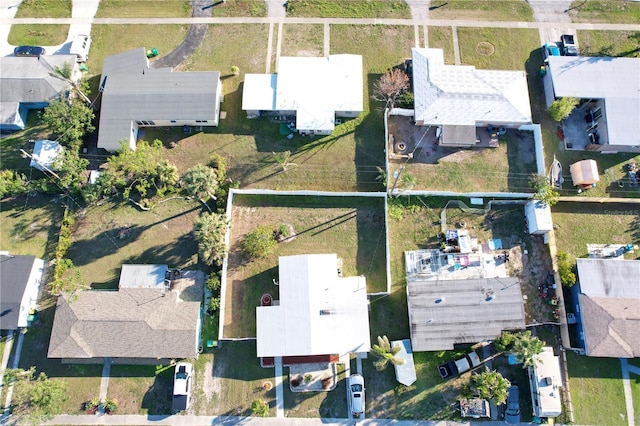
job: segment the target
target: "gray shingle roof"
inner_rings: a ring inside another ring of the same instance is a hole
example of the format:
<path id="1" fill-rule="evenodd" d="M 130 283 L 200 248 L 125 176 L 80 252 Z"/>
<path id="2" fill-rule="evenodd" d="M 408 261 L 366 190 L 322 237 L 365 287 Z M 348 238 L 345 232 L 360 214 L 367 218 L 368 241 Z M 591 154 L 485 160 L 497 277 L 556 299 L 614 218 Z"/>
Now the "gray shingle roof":
<path id="1" fill-rule="evenodd" d="M 200 302 L 183 302 L 176 292 L 153 289 L 124 288 L 117 291 L 83 291 L 75 295 L 63 294 L 58 298 L 48 354 L 49 358 L 83 358 L 104 357 L 145 358 L 189 358 L 197 355 Z"/>
<path id="2" fill-rule="evenodd" d="M 26 289 L 31 271 L 36 258 L 35 256 L 20 256 L 0 255 L 0 329 L 4 330 L 15 329 L 18 325 L 19 314 L 21 302 Z"/>

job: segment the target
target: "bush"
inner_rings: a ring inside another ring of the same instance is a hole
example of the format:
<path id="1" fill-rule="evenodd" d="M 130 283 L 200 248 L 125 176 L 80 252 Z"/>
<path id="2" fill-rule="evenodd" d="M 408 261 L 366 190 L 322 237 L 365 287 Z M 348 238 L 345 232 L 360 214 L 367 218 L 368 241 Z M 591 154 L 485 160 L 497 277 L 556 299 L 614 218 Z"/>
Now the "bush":
<path id="1" fill-rule="evenodd" d="M 208 165 L 210 167 L 217 170 L 218 181 L 222 181 L 226 178 L 227 168 L 227 160 L 219 154 L 215 153 L 210 156 L 210 159 Z"/>
<path id="2" fill-rule="evenodd" d="M 413 92 L 406 91 L 401 94 L 398 99 L 398 107 L 403 108 L 409 109 L 413 109 L 414 107 L 414 96 Z"/>
<path id="3" fill-rule="evenodd" d="M 267 416 L 269 411 L 269 407 L 267 403 L 261 400 L 257 399 L 252 402 L 251 408 L 252 412 L 255 416 L 263 417 Z"/>
<path id="4" fill-rule="evenodd" d="M 579 103 L 579 99 L 571 97 L 564 97 L 556 100 L 549 106 L 548 111 L 549 115 L 554 121 L 559 122 L 569 116 L 574 109 Z"/>
<path id="5" fill-rule="evenodd" d="M 219 310 L 221 301 L 219 297 L 212 297 L 209 302 L 207 310 L 208 315 L 212 315 Z"/>
<path id="6" fill-rule="evenodd" d="M 255 230 L 247 234 L 243 242 L 243 246 L 245 250 L 251 257 L 258 258 L 267 256 L 274 252 L 277 245 L 277 241 L 275 238 L 273 229 L 271 227 L 264 225 L 259 225 Z"/>
<path id="7" fill-rule="evenodd" d="M 558 251 L 557 253 L 558 273 L 559 271 L 560 280 L 563 286 L 569 287 L 573 286 L 576 282 L 576 276 L 574 272 L 573 273 L 574 265 L 569 262 L 567 253 L 562 251 Z"/>
<path id="8" fill-rule="evenodd" d="M 117 411 L 118 405 L 118 403 L 116 399 L 106 399 L 104 406 L 105 412 L 109 413 L 113 413 Z"/>
<path id="9" fill-rule="evenodd" d="M 214 294 L 218 294 L 221 285 L 221 281 L 219 275 L 216 273 L 212 273 L 207 280 L 206 285 L 207 289 L 211 291 Z"/>

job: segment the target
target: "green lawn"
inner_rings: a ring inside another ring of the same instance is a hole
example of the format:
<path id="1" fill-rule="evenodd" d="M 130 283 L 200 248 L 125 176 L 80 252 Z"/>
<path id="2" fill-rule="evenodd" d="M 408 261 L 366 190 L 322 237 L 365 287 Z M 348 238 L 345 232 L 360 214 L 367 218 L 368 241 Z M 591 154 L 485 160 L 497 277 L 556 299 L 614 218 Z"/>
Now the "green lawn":
<path id="1" fill-rule="evenodd" d="M 537 30 L 533 29 L 499 28 L 476 28 L 464 27 L 458 29 L 461 63 L 467 65 L 473 65 L 480 69 L 513 70 L 524 70 L 532 51 L 539 48 L 539 34 Z"/>
<path id="2" fill-rule="evenodd" d="M 620 426 L 627 425 L 627 419 L 621 374 L 620 363 L 618 359 L 608 358 L 595 358 L 576 355 L 572 352 L 567 352 L 567 357 L 569 380 L 571 395 L 575 416 L 575 423 L 579 424 Z M 594 404 L 594 398 L 597 394 L 598 401 Z"/>
<path id="3" fill-rule="evenodd" d="M 231 233 L 227 286 L 224 336 L 228 338 L 255 336 L 255 309 L 263 293 L 270 293 L 277 301 L 278 289 L 272 282 L 278 275 L 278 257 L 306 253 L 336 253 L 343 261 L 343 276 L 365 276 L 367 281 L 367 292 L 373 293 L 386 291 L 386 266 L 383 198 L 303 197 L 280 196 L 274 197 L 235 195 L 231 222 Z M 293 226 L 296 237 L 279 244 L 274 254 L 258 259 L 248 259 L 241 247 L 244 235 L 254 230 L 258 224 L 267 225 L 277 229 L 281 224 Z"/>
<path id="4" fill-rule="evenodd" d="M 636 24 L 640 21 L 640 4 L 633 1 L 625 0 L 614 1 L 604 0 L 592 0 L 588 1 L 580 0 L 576 0 L 571 3 L 569 14 L 574 22 L 607 23 Z"/>
<path id="5" fill-rule="evenodd" d="M 174 367 L 170 365 L 166 366 L 132 365 L 111 365 L 109 384 L 106 398 L 118 400 L 117 414 L 138 414 L 147 415 L 170 414 L 172 396 Z"/>
<path id="6" fill-rule="evenodd" d="M 640 422 L 640 376 L 632 373 L 630 375 L 630 380 L 632 391 L 632 395 L 634 410 L 634 417 L 636 423 Z"/>
<path id="7" fill-rule="evenodd" d="M 533 11 L 526 1 L 522 0 L 459 0 L 437 1 L 430 2 L 430 12 L 429 17 L 432 19 L 448 19 L 465 20 L 488 21 L 526 21 L 530 22 L 534 21 Z"/>
<path id="8" fill-rule="evenodd" d="M 631 205 L 622 205 L 614 204 L 610 206 L 605 204 L 571 203 L 560 203 L 552 207 L 553 219 L 554 223 L 557 227 L 555 233 L 558 249 L 567 252 L 571 258 L 587 257 L 587 244 L 591 243 L 596 244 L 640 244 L 640 210 L 637 204 Z M 640 252 L 628 254 L 629 258 L 640 258 Z"/>
<path id="9" fill-rule="evenodd" d="M 19 4 L 18 10 L 15 16 L 17 18 L 71 18 L 72 0 L 24 0 L 20 2 L 15 2 Z"/>
<path id="10" fill-rule="evenodd" d="M 346 2 L 338 0 L 319 0 L 315 1 L 295 0 L 290 0 L 286 3 L 287 13 L 287 17 L 318 17 L 327 18 L 331 17 L 340 18 L 403 18 L 408 19 L 412 17 L 408 6 L 404 1 L 394 0 L 388 0 L 384 1 L 378 0 L 351 0 Z"/>
<path id="11" fill-rule="evenodd" d="M 636 57 L 640 56 L 640 32 L 626 31 L 581 30 L 577 32 L 580 52 L 584 56 L 602 56 L 625 57 Z"/>
<path id="12" fill-rule="evenodd" d="M 311 24 L 283 24 L 281 51 L 281 56 L 324 56 L 325 53 L 332 53 L 330 52 L 324 52 L 324 26 Z"/>
<path id="13" fill-rule="evenodd" d="M 191 8 L 189 0 L 138 0 L 134 1 L 128 0 L 101 0 L 95 18 L 170 18 L 187 17 L 191 16 Z"/>
<path id="14" fill-rule="evenodd" d="M 267 7 L 265 2 L 260 0 L 225 0 L 225 2 L 221 4 L 216 4 L 216 6 L 212 8 L 211 17 L 267 17 Z M 213 1 L 210 3 L 218 3 Z"/>
<path id="15" fill-rule="evenodd" d="M 69 29 L 69 25 L 44 24 L 15 24 L 11 26 L 8 38 L 8 43 L 12 45 L 25 45 L 54 46 L 63 43 L 67 38 Z"/>
<path id="16" fill-rule="evenodd" d="M 452 31 L 451 27 L 438 27 L 430 26 L 428 29 L 428 47 L 433 48 L 438 48 L 443 49 L 445 64 L 454 65 L 455 63 L 454 49 L 453 44 Z"/>

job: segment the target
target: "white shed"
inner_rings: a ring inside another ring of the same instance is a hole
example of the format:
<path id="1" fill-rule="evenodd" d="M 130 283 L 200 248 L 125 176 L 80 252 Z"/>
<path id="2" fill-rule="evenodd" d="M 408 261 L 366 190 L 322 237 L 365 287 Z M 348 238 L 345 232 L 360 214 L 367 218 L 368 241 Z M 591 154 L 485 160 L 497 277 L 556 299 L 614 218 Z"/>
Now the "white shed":
<path id="1" fill-rule="evenodd" d="M 525 213 L 528 226 L 528 230 L 529 234 L 545 234 L 552 230 L 553 226 L 550 207 L 545 203 L 539 200 L 534 200 L 527 203 L 525 207 Z"/>

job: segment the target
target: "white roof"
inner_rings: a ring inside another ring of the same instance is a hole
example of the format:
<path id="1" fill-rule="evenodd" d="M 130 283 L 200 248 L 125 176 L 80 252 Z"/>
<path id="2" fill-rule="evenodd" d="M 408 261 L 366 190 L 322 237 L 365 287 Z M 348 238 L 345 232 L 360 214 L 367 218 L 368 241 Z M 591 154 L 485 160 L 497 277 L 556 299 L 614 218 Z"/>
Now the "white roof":
<path id="1" fill-rule="evenodd" d="M 366 290 L 366 282 L 364 277 L 351 277 L 343 278 L 338 276 L 337 254 L 315 254 L 311 255 L 284 256 L 279 258 L 279 305 L 256 307 L 257 329 L 257 357 L 286 356 L 298 356 L 332 354 L 344 354 L 354 352 L 368 352 L 371 348 L 369 330 L 368 305 Z"/>
<path id="2" fill-rule="evenodd" d="M 406 339 L 402 340 L 391 341 L 392 348 L 398 346 L 401 348 L 396 357 L 397 358 L 404 359 L 404 364 L 398 365 L 394 365 L 395 369 L 396 377 L 399 383 L 409 386 L 417 380 L 414 359 L 410 339 Z"/>
<path id="3" fill-rule="evenodd" d="M 555 417 L 561 414 L 562 407 L 559 387 L 562 387 L 562 382 L 559 357 L 553 355 L 553 348 L 549 347 L 544 347 L 543 352 L 534 356 L 533 375 L 530 375 L 531 392 L 538 397 L 539 405 L 534 404 L 534 415 L 541 417 Z"/>
<path id="4" fill-rule="evenodd" d="M 245 110 L 263 110 L 270 111 L 275 110 L 275 101 L 277 74 L 246 74 L 243 87 L 242 102 L 242 108 Z"/>
<path id="5" fill-rule="evenodd" d="M 613 145 L 640 145 L 640 77 L 640 59 L 634 58 L 551 56 L 548 64 L 554 91 L 556 97 L 571 97 L 593 99 L 604 99 L 605 110 L 609 143 Z"/>
<path id="6" fill-rule="evenodd" d="M 59 154 L 63 151 L 63 147 L 55 141 L 45 140 L 37 140 L 35 143 L 30 166 L 40 170 L 44 171 L 45 167 L 54 170 L 53 165 Z"/>
<path id="7" fill-rule="evenodd" d="M 603 259 L 583 258 L 578 258 L 576 261 L 581 292 L 590 297 L 636 298 L 640 300 L 640 260 Z"/>
<path id="8" fill-rule="evenodd" d="M 529 124 L 532 120 L 526 76 L 523 71 L 479 70 L 472 66 L 444 65 L 443 49 L 413 48 L 412 52 L 415 107 L 415 120 L 431 125 L 475 125 L 477 123 L 512 124 Z"/>
<path id="9" fill-rule="evenodd" d="M 119 282 L 119 288 L 161 288 L 164 284 L 165 276 L 168 269 L 168 265 L 156 265 L 134 264 L 123 264 Z"/>
<path id="10" fill-rule="evenodd" d="M 525 211 L 528 227 L 528 231 L 530 234 L 542 231 L 551 231 L 553 227 L 551 212 L 549 205 L 539 200 L 534 200 L 527 203 L 525 207 Z"/>

